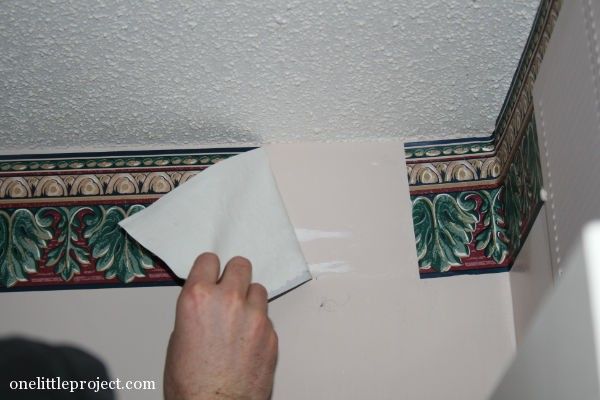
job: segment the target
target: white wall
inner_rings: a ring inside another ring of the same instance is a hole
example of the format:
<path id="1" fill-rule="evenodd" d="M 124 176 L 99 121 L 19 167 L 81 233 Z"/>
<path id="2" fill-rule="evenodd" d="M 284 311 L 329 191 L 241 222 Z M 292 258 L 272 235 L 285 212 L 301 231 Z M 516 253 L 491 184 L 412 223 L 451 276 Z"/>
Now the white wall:
<path id="1" fill-rule="evenodd" d="M 576 241 L 584 224 L 591 220 L 600 218 L 600 209 L 597 198 L 600 193 L 600 165 L 599 161 L 600 138 L 600 1 L 564 1 L 536 81 L 533 90 L 534 104 L 544 176 L 544 184 L 548 194 L 548 212 L 547 216 L 552 264 L 555 275 L 562 274 L 562 264 Z"/>
<path id="2" fill-rule="evenodd" d="M 580 231 L 591 219 L 600 217 L 597 199 L 600 186 L 600 166 L 598 160 L 600 145 L 600 69 L 598 31 L 600 20 L 600 2 L 578 1 L 564 1 L 533 89 L 534 104 L 543 171 L 543 178 L 548 200 L 510 274 L 518 349 L 518 354 L 495 394 L 494 399 L 534 399 L 597 398 L 600 393 L 598 382 L 598 351 L 597 304 L 593 302 L 598 298 L 597 260 L 585 259 L 583 250 L 598 248 L 598 238 L 582 245 Z"/>
<path id="3" fill-rule="evenodd" d="M 550 41 L 533 90 L 541 160 L 544 173 L 543 179 L 548 201 L 538 216 L 529 236 L 510 273 L 515 318 L 516 338 L 520 342 L 541 302 L 561 273 L 565 257 L 578 239 L 581 228 L 590 219 L 600 217 L 596 200 L 598 192 L 600 168 L 597 162 L 600 139 L 599 133 L 598 73 L 596 57 L 591 56 L 590 52 L 598 47 L 593 43 L 598 39 L 592 32 L 598 25 L 591 23 L 593 18 L 598 18 L 598 12 L 590 12 L 586 7 L 600 7 L 597 3 L 585 3 L 580 1 L 564 2 Z"/>
<path id="4" fill-rule="evenodd" d="M 496 274 L 419 280 L 402 143 L 382 143 L 272 145 L 267 148 L 284 201 L 296 228 L 348 232 L 348 237 L 302 242 L 302 248 L 310 264 L 339 261 L 348 271 L 322 275 L 270 304 L 270 314 L 279 333 L 281 346 L 273 399 L 442 399 L 479 400 L 487 397 L 513 352 L 515 345 L 509 274 Z M 94 351 L 107 361 L 114 377 L 160 379 L 166 342 L 172 325 L 177 288 L 132 288 L 128 289 L 83 290 L 0 294 L 0 334 L 21 333 L 48 340 L 78 343 Z M 122 399 L 159 399 L 160 393 L 144 394 L 139 392 L 123 394 Z"/>
<path id="5" fill-rule="evenodd" d="M 598 246 L 600 242 L 600 221 L 587 226 L 585 231 L 574 240 L 575 244 L 565 260 L 565 273 L 533 319 L 528 333 L 520 345 L 515 358 L 492 397 L 493 400 L 511 400 L 516 399 L 539 400 L 590 399 L 600 399 L 599 370 L 600 352 L 598 346 L 600 342 L 600 253 Z"/>
<path id="6" fill-rule="evenodd" d="M 546 217 L 546 205 L 541 210 L 509 274 L 513 306 L 516 340 L 519 345 L 543 301 L 547 296 L 554 284 L 551 264 Z"/>

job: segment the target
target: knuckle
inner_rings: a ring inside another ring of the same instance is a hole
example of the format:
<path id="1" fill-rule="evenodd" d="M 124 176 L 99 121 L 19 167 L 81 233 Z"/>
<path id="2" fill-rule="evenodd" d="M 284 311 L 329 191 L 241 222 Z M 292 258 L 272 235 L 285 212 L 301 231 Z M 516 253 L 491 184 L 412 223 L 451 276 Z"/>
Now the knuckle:
<path id="1" fill-rule="evenodd" d="M 271 327 L 271 323 L 267 316 L 264 313 L 254 312 L 253 311 L 251 319 L 251 328 L 254 333 L 260 335 L 273 329 Z"/>
<path id="2" fill-rule="evenodd" d="M 218 257 L 215 253 L 209 252 L 202 252 L 196 259 L 195 264 L 201 264 L 205 262 L 214 261 L 219 261 Z"/>
<path id="3" fill-rule="evenodd" d="M 267 289 L 261 284 L 259 283 L 251 283 L 252 287 L 257 291 L 257 293 L 261 295 L 261 297 L 265 297 L 265 299 L 268 295 Z"/>
<path id="4" fill-rule="evenodd" d="M 248 290 L 248 298 L 252 298 L 253 302 L 262 306 L 266 306 L 268 302 L 268 293 L 265 287 L 259 284 L 255 283 L 251 283 L 251 284 Z"/>
<path id="5" fill-rule="evenodd" d="M 200 283 L 196 283 L 188 287 L 185 287 L 180 294 L 179 303 L 185 306 L 189 306 L 196 307 L 203 304 L 207 302 L 211 295 L 211 289 L 206 285 Z"/>
<path id="6" fill-rule="evenodd" d="M 234 265 L 245 267 L 251 267 L 251 263 L 247 258 L 240 256 L 234 256 L 230 261 L 231 264 Z"/>
<path id="7" fill-rule="evenodd" d="M 235 290 L 228 290 L 225 294 L 225 301 L 231 306 L 237 307 L 241 306 L 245 303 L 245 299 L 239 291 Z"/>

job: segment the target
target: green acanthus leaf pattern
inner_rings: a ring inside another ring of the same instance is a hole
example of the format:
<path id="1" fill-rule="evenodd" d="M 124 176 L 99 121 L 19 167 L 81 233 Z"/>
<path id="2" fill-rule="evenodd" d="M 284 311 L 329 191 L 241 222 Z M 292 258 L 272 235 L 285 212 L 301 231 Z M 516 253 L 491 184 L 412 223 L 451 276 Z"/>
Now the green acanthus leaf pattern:
<path id="1" fill-rule="evenodd" d="M 505 221 L 503 215 L 503 208 L 501 198 L 502 188 L 490 190 L 485 190 L 478 192 L 466 192 L 461 195 L 461 199 L 479 196 L 481 203 L 480 212 L 483 219 L 483 229 L 479 232 L 475 238 L 475 248 L 478 250 L 483 250 L 486 257 L 490 258 L 500 265 L 505 260 L 509 252 L 508 240 Z"/>
<path id="2" fill-rule="evenodd" d="M 510 243 L 512 252 L 517 252 L 521 246 L 523 231 L 534 217 L 535 205 L 540 204 L 540 191 L 542 187 L 542 176 L 534 117 L 532 116 L 522 142 L 511 163 L 504 185 L 504 203 L 508 238 Z"/>
<path id="3" fill-rule="evenodd" d="M 505 189 L 505 211 L 507 226 L 507 236 L 513 251 L 517 250 L 520 246 L 520 237 L 523 209 L 523 205 L 525 201 L 522 182 L 522 178 L 519 174 L 518 167 L 519 164 L 514 163 L 509 167 L 509 171 L 504 185 Z M 519 153 L 514 157 L 520 157 Z"/>
<path id="4" fill-rule="evenodd" d="M 46 229 L 37 225 L 33 213 L 26 209 L 18 209 L 11 214 L 5 211 L 0 211 L 0 281 L 5 287 L 10 287 L 21 281 L 27 281 L 27 273 L 33 273 L 37 271 L 37 264 L 41 257 L 48 241 L 51 239 L 51 233 Z"/>
<path id="5" fill-rule="evenodd" d="M 524 167 L 527 172 L 524 176 L 524 181 L 523 183 L 526 191 L 527 209 L 527 217 L 533 211 L 529 205 L 535 204 L 539 204 L 541 200 L 540 196 L 540 192 L 543 186 L 542 178 L 541 163 L 539 155 L 539 148 L 536 130 L 535 119 L 532 115 L 521 148 L 523 155 Z"/>
<path id="6" fill-rule="evenodd" d="M 89 239 L 89 244 L 92 249 L 92 255 L 96 262 L 96 270 L 105 272 L 106 279 L 111 279 L 115 277 L 124 282 L 131 282 L 134 278 L 146 276 L 144 270 L 154 268 L 154 263 L 147 251 L 129 237 L 126 233 L 118 224 L 121 220 L 145 208 L 140 205 L 133 205 L 126 210 L 120 207 L 99 208 L 93 213 L 84 217 L 84 223 L 87 225 L 84 236 Z"/>
<path id="7" fill-rule="evenodd" d="M 471 241 L 478 219 L 474 207 L 474 202 L 461 207 L 455 198 L 448 194 L 438 194 L 431 200 L 426 197 L 417 197 L 413 202 L 413 217 L 418 260 L 420 268 L 431 268 L 440 272 L 446 272 L 453 266 L 461 265 L 461 258 L 469 255 L 468 245 Z"/>
<path id="8" fill-rule="evenodd" d="M 81 223 L 82 214 L 91 210 L 86 207 L 82 208 L 48 207 L 39 210 L 36 214 L 36 223 L 40 226 L 53 231 L 53 236 L 57 244 L 48 251 L 47 257 L 46 266 L 54 268 L 56 274 L 60 276 L 66 281 L 70 280 L 76 274 L 81 273 L 80 266 L 90 264 L 90 258 L 86 247 L 85 242 L 81 236 L 82 222 Z"/>

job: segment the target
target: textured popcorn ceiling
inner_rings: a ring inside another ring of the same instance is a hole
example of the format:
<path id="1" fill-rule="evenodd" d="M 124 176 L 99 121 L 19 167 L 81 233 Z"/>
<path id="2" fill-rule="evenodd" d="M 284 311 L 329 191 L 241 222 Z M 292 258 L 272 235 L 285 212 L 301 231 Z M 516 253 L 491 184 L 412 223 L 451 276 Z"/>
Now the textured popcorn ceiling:
<path id="1" fill-rule="evenodd" d="M 0 3 L 0 151 L 44 150 L 65 147 L 169 146 L 301 141 L 306 140 L 363 140 L 399 138 L 414 140 L 487 135 L 491 132 L 530 29 L 539 0 L 486 0 L 280 1 L 244 0 L 216 1 L 44 1 L 20 0 Z"/>

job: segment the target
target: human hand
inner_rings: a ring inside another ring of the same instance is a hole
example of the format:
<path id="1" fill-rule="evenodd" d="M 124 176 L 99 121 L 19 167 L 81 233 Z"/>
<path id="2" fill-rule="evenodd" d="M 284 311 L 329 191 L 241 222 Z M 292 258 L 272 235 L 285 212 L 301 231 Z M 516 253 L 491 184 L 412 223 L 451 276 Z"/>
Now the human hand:
<path id="1" fill-rule="evenodd" d="M 197 258 L 178 299 L 175 326 L 169 342 L 164 375 L 164 392 L 166 400 L 194 400 L 233 399 L 264 400 L 270 398 L 277 355 L 278 338 L 267 315 L 267 291 L 261 284 L 251 283 L 251 263 L 243 257 L 234 257 L 226 265 L 222 277 L 218 279 L 220 268 L 218 256 L 211 253 L 204 253 Z"/>

